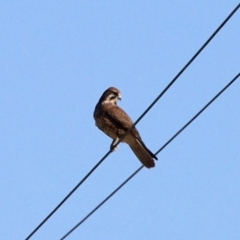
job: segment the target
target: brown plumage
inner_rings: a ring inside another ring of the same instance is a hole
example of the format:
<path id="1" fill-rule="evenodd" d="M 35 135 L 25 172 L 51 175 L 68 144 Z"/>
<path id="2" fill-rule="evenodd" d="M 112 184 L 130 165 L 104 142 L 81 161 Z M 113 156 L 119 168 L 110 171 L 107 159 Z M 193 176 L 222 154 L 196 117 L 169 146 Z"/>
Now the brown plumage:
<path id="1" fill-rule="evenodd" d="M 117 100 L 121 99 L 121 94 L 119 90 L 114 87 L 110 87 L 103 93 L 97 104 L 95 108 L 94 114 L 94 118 L 96 122 L 97 127 L 114 140 L 111 145 L 111 149 L 115 149 L 115 144 L 123 135 L 133 124 L 133 122 L 129 116 L 117 105 Z M 153 158 L 158 159 L 146 146 L 142 140 L 138 131 L 135 127 L 124 137 L 125 138 L 121 141 L 127 143 L 138 158 L 145 167 L 150 168 L 154 167 L 155 165 Z"/>

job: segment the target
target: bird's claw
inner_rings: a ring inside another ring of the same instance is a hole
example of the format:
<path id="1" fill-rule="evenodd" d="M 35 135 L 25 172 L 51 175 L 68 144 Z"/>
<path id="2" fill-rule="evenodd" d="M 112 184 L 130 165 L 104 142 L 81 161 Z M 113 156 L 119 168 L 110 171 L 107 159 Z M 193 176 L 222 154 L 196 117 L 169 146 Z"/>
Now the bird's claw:
<path id="1" fill-rule="evenodd" d="M 110 151 L 112 151 L 112 152 L 117 150 L 118 148 L 117 143 L 118 145 L 118 140 L 120 139 L 116 138 L 118 139 L 114 139 L 110 147 Z"/>
<path id="2" fill-rule="evenodd" d="M 111 144 L 110 149 L 112 152 L 117 150 L 118 148 L 118 146 L 112 145 Z"/>

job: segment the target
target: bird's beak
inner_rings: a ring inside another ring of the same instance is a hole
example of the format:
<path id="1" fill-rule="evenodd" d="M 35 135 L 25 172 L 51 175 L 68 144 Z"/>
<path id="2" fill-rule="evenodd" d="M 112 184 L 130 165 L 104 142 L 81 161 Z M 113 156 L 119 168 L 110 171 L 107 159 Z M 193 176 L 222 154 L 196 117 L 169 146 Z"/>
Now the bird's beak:
<path id="1" fill-rule="evenodd" d="M 120 100 L 121 102 L 122 96 L 120 95 L 118 95 L 118 100 Z"/>

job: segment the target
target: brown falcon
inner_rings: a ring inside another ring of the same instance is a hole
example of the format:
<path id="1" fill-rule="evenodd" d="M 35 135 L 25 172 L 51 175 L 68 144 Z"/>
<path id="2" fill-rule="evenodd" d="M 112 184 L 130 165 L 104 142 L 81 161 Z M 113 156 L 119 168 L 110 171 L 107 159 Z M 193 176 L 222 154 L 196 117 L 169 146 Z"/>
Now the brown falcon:
<path id="1" fill-rule="evenodd" d="M 118 89 L 114 87 L 110 87 L 103 93 L 98 102 L 95 108 L 94 114 L 94 118 L 96 122 L 96 126 L 106 134 L 113 139 L 111 146 L 111 150 L 116 150 L 116 144 L 119 140 L 133 124 L 133 122 L 129 116 L 117 105 L 117 100 L 121 100 L 121 93 Z M 158 159 L 146 146 L 142 140 L 138 131 L 134 126 L 133 129 L 126 135 L 122 141 L 128 144 L 132 150 L 141 162 L 145 167 L 150 168 L 154 167 L 155 165 L 153 158 Z"/>

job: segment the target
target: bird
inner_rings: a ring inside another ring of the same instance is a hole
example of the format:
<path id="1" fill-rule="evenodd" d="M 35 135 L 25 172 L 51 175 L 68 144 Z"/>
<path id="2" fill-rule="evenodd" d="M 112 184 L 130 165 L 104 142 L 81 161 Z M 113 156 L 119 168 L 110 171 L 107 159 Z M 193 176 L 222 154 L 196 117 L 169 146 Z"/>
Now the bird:
<path id="1" fill-rule="evenodd" d="M 117 101 L 122 99 L 120 90 L 115 87 L 111 87 L 104 91 L 95 107 L 93 118 L 94 116 L 96 126 L 113 140 L 110 146 L 110 151 L 115 151 L 117 148 L 116 143 L 117 145 L 120 138 L 131 128 L 129 132 L 122 140 L 122 142 L 127 143 L 140 161 L 146 168 L 153 168 L 155 165 L 154 159 L 158 158 L 147 148 L 135 126 L 133 128 L 133 121 L 125 111 L 117 105 Z"/>

